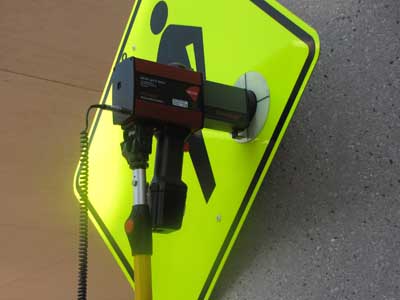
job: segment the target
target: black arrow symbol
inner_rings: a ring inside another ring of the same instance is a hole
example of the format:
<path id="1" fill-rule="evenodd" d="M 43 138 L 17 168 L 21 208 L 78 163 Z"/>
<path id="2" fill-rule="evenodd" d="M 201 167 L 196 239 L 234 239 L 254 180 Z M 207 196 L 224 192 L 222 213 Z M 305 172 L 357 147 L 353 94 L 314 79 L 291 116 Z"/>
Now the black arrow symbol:
<path id="1" fill-rule="evenodd" d="M 216 185 L 210 162 L 207 150 L 204 141 L 203 136 L 201 130 L 199 132 L 191 136 L 189 140 L 189 144 L 190 148 L 189 152 L 201 187 L 203 194 L 207 203 L 212 194 L 213 190 L 214 190 Z"/>

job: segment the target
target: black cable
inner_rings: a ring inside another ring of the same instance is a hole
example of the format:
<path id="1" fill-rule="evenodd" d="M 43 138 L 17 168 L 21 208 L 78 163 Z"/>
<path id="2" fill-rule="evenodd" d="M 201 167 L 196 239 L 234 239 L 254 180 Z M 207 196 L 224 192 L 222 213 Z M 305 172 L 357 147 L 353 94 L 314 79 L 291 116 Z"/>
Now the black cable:
<path id="1" fill-rule="evenodd" d="M 80 197 L 79 202 L 80 207 L 79 226 L 79 246 L 78 255 L 79 259 L 78 272 L 78 300 L 87 300 L 87 288 L 88 254 L 88 186 L 89 164 L 88 151 L 89 149 L 87 128 L 80 133 L 80 167 L 78 192 Z"/>
<path id="2" fill-rule="evenodd" d="M 89 121 L 89 114 L 92 109 L 97 108 L 125 114 L 129 114 L 128 115 L 132 113 L 131 111 L 122 107 L 117 106 L 113 105 L 101 104 L 92 104 L 87 110 L 86 114 L 86 118 L 85 129 L 82 131 L 86 132 L 88 131 Z"/>
<path id="3" fill-rule="evenodd" d="M 103 104 L 94 104 L 89 107 L 86 113 L 85 129 L 80 132 L 80 169 L 78 183 L 79 203 L 80 207 L 79 226 L 79 244 L 78 255 L 79 259 L 78 272 L 78 283 L 77 300 L 87 300 L 87 286 L 88 264 L 88 204 L 89 200 L 88 195 L 89 171 L 89 140 L 88 136 L 89 116 L 90 111 L 95 108 L 103 109 L 121 113 L 130 114 L 131 111 L 120 107 Z"/>

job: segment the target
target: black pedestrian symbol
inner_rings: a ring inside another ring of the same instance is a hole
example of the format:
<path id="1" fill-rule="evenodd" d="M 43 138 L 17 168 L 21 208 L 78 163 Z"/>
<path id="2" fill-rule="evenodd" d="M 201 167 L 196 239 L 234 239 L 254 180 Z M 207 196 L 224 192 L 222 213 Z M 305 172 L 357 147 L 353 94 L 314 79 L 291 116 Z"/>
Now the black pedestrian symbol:
<path id="1" fill-rule="evenodd" d="M 156 35 L 162 34 L 160 41 L 157 58 L 157 62 L 165 64 L 180 64 L 202 73 L 205 80 L 206 76 L 202 27 L 171 24 L 165 28 L 168 16 L 168 7 L 166 1 L 160 1 L 155 6 L 153 10 L 150 22 L 151 31 Z M 189 138 L 190 151 L 190 155 L 206 201 L 208 201 L 216 185 L 210 162 L 207 151 L 201 131 Z M 193 49 L 193 55 L 195 59 L 195 66 L 191 65 L 188 50 Z"/>

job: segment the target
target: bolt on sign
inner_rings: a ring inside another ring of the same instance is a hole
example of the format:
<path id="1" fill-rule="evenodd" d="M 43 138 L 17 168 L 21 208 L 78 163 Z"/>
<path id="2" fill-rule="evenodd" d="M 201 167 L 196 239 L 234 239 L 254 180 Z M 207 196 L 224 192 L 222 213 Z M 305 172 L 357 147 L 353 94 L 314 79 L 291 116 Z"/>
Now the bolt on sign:
<path id="1" fill-rule="evenodd" d="M 233 139 L 230 134 L 204 129 L 189 139 L 190 150 L 185 153 L 182 178 L 188 187 L 185 213 L 182 229 L 168 234 L 153 233 L 154 248 L 152 261 L 153 275 L 153 292 L 155 300 L 187 300 L 208 299 L 224 264 L 258 191 L 318 58 L 319 42 L 317 32 L 275 1 L 253 0 L 231 0 L 171 1 L 136 0 L 113 64 L 131 56 L 167 64 L 178 63 L 203 73 L 205 79 L 229 85 L 241 86 L 253 90 L 257 96 L 258 106 L 255 118 L 241 143 Z M 112 113 L 98 112 L 91 127 L 90 136 L 90 152 L 89 209 L 91 219 L 129 281 L 134 288 L 134 269 L 129 245 L 124 230 L 124 223 L 131 211 L 132 199 L 132 173 L 121 153 L 122 129 L 112 123 Z M 111 70 L 100 101 L 111 105 L 112 87 L 110 83 Z M 154 165 L 155 139 L 147 178 L 151 179 Z"/>

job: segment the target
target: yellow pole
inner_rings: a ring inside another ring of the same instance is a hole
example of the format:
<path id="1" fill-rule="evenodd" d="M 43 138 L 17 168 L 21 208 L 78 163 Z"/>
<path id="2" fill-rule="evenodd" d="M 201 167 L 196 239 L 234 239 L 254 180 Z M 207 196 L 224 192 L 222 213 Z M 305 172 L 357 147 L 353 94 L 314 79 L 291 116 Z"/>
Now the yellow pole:
<path id="1" fill-rule="evenodd" d="M 151 255 L 135 255 L 134 258 L 134 267 L 135 295 L 134 300 L 152 300 L 152 291 L 151 268 Z"/>
<path id="2" fill-rule="evenodd" d="M 149 204 L 149 200 L 147 196 L 148 186 L 146 179 L 146 172 L 148 157 L 151 151 L 151 144 L 153 132 L 153 128 L 146 128 L 139 124 L 133 124 L 133 126 L 124 130 L 124 140 L 122 150 L 123 155 L 127 160 L 132 170 L 133 180 L 132 179 L 133 191 L 133 204 L 130 216 L 125 223 L 125 231 L 127 235 L 132 252 L 134 268 L 134 285 L 135 283 L 134 296 L 134 300 L 152 300 L 152 284 L 151 265 L 152 243 L 152 222 Z"/>

